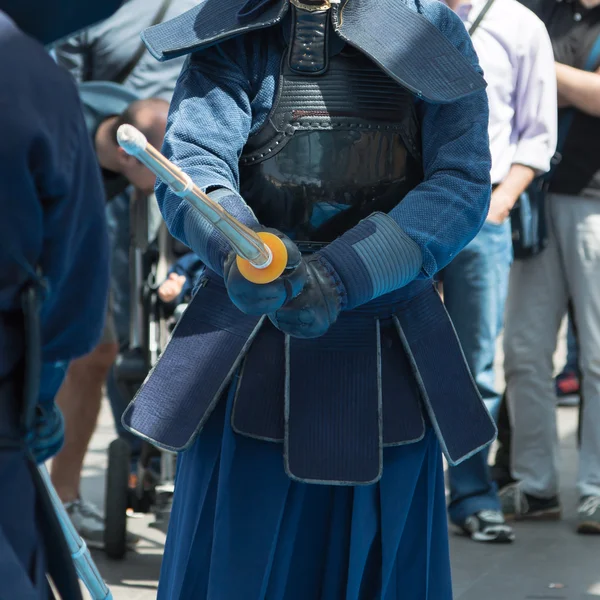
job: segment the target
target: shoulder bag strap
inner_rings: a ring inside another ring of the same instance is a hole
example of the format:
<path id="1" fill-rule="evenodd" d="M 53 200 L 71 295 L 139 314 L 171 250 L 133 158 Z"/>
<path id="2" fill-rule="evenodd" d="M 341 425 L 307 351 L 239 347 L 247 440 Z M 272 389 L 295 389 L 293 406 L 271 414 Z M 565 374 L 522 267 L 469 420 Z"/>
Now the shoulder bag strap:
<path id="1" fill-rule="evenodd" d="M 146 45 L 142 42 L 137 51 L 130 61 L 121 70 L 113 79 L 112 81 L 119 84 L 124 83 L 133 71 L 146 52 Z M 152 26 L 160 24 L 163 20 L 173 0 L 164 0 L 151 25 Z"/>
<path id="2" fill-rule="evenodd" d="M 472 36 L 478 28 L 482 21 L 485 16 L 493 4 L 495 0 L 488 0 L 469 29 L 469 35 Z"/>

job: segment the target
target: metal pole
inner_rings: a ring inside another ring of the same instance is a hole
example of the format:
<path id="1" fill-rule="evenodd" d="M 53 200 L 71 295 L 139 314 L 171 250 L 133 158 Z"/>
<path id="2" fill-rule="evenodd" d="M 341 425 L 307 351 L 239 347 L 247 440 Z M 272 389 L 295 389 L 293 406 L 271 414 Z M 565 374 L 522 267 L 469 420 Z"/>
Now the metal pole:
<path id="1" fill-rule="evenodd" d="M 119 145 L 129 154 L 134 156 L 162 180 L 178 195 L 186 199 L 195 209 L 226 237 L 237 255 L 250 262 L 255 268 L 266 269 L 271 264 L 273 257 L 270 249 L 256 233 L 241 223 L 197 187 L 188 175 L 182 171 L 150 144 L 142 133 L 131 125 L 124 125 L 119 128 L 117 135 Z"/>

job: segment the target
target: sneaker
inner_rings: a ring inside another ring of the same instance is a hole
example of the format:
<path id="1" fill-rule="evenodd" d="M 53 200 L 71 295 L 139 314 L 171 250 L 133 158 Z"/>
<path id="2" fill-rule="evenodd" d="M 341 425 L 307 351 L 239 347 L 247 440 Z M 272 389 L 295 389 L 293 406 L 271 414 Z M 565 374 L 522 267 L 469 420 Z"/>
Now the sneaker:
<path id="1" fill-rule="evenodd" d="M 500 490 L 499 497 L 504 515 L 507 520 L 559 520 L 561 517 L 561 507 L 557 496 L 547 499 L 538 498 L 525 493 L 518 484 L 511 484 Z"/>
<path id="2" fill-rule="evenodd" d="M 104 520 L 98 509 L 92 504 L 79 499 L 72 502 L 65 503 L 65 508 L 75 528 L 78 533 L 86 543 L 89 548 L 96 549 L 104 549 Z M 127 546 L 130 548 L 134 547 L 139 541 L 139 537 L 127 531 Z"/>
<path id="3" fill-rule="evenodd" d="M 470 516 L 462 523 L 458 526 L 463 534 L 470 536 L 472 540 L 480 542 L 497 543 L 509 543 L 514 541 L 515 535 L 511 527 L 506 524 L 503 514 L 499 511 L 491 510 L 484 510 Z"/>
<path id="4" fill-rule="evenodd" d="M 600 534 L 600 497 L 594 496 L 589 496 L 582 498 L 581 503 L 578 509 L 578 522 L 577 532 L 584 534 Z"/>

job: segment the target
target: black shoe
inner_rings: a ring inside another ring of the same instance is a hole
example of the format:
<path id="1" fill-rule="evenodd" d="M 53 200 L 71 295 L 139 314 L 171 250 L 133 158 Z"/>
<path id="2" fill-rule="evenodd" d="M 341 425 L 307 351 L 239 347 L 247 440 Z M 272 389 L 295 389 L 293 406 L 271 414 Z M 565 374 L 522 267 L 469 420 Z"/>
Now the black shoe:
<path id="1" fill-rule="evenodd" d="M 479 542 L 494 543 L 510 543 L 514 541 L 515 535 L 511 527 L 506 524 L 503 514 L 499 511 L 489 510 L 484 510 L 470 516 L 462 523 L 458 526 L 463 534 L 470 536 L 472 540 Z"/>
<path id="2" fill-rule="evenodd" d="M 534 497 L 522 491 L 518 484 L 512 484 L 500 490 L 499 495 L 504 515 L 507 520 L 561 520 L 561 508 L 558 496 L 554 496 L 547 499 Z"/>

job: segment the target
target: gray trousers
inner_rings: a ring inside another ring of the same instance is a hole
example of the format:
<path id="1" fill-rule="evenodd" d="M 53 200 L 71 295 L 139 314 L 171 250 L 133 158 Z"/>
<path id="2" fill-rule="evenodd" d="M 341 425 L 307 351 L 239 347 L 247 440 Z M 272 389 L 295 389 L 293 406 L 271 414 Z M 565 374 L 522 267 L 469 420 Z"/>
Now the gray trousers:
<path id="1" fill-rule="evenodd" d="M 504 344 L 507 391 L 513 430 L 512 461 L 513 476 L 520 481 L 525 492 L 543 499 L 558 494 L 558 442 L 556 420 L 556 398 L 553 377 L 553 355 L 556 349 L 558 332 L 570 298 L 572 302 L 579 336 L 580 362 L 582 377 L 582 393 L 585 400 L 582 424 L 578 487 L 580 494 L 600 496 L 600 200 L 555 194 L 548 197 L 549 246 L 539 255 L 528 260 L 516 261 L 512 268 L 508 294 Z"/>

